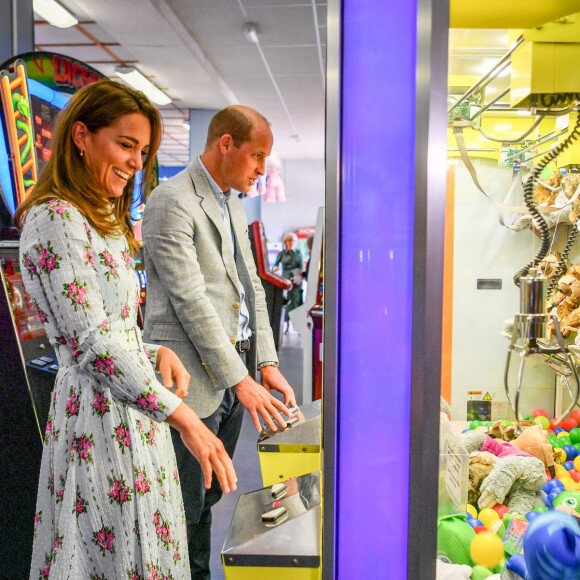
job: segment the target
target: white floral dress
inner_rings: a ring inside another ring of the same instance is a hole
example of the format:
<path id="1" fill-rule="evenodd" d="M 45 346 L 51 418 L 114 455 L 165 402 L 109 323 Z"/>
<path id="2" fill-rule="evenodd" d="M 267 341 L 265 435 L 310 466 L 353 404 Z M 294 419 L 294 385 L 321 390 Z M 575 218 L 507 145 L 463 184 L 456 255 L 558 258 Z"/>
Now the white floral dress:
<path id="1" fill-rule="evenodd" d="M 103 237 L 93 230 L 79 211 L 67 202 L 55 200 L 33 207 L 27 215 L 20 246 L 22 271 L 26 288 L 36 306 L 61 367 L 57 376 L 46 428 L 38 492 L 31 579 L 85 580 L 181 580 L 189 576 L 185 523 L 179 479 L 168 425 L 162 422 L 182 401 L 156 381 L 154 367 L 158 346 L 143 344 L 136 323 L 139 289 L 125 238 Z"/>

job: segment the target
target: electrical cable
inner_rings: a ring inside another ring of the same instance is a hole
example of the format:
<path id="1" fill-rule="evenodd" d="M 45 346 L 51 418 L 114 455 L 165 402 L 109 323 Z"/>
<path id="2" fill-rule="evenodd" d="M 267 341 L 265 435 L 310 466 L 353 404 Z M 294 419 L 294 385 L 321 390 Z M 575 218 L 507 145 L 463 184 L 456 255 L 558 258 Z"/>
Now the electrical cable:
<path id="1" fill-rule="evenodd" d="M 520 282 L 520 278 L 526 275 L 531 267 L 537 266 L 540 262 L 547 254 L 550 248 L 549 229 L 544 219 L 538 210 L 533 196 L 534 182 L 538 180 L 542 172 L 548 164 L 555 159 L 577 139 L 580 137 L 580 114 L 578 114 L 574 128 L 571 132 L 564 140 L 549 151 L 544 156 L 532 171 L 531 175 L 525 183 L 523 196 L 524 202 L 529 211 L 536 226 L 540 230 L 541 240 L 540 248 L 533 260 L 517 272 L 514 276 L 514 282 L 519 288 Z"/>

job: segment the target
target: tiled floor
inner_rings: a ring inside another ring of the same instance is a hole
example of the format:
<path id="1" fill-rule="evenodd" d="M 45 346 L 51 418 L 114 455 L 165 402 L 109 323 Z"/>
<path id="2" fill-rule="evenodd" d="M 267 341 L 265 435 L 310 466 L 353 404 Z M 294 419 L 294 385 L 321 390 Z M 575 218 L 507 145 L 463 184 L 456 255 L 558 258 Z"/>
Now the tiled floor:
<path id="1" fill-rule="evenodd" d="M 257 433 L 248 413 L 246 413 L 234 458 L 234 464 L 238 478 L 238 489 L 234 492 L 224 496 L 212 511 L 213 515 L 212 532 L 212 549 L 211 564 L 212 580 L 225 580 L 221 557 L 221 552 L 239 496 L 262 487 L 257 447 Z M 300 336 L 291 329 L 288 335 L 284 336 L 278 353 L 280 362 L 280 370 L 295 390 L 299 406 L 302 392 L 302 367 L 303 351 Z"/>

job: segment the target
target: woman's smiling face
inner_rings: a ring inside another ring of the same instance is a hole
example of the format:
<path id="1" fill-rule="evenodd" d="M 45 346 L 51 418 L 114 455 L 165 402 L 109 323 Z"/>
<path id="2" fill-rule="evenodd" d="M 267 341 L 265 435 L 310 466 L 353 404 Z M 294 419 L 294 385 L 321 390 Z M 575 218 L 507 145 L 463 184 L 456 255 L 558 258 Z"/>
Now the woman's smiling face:
<path id="1" fill-rule="evenodd" d="M 151 134 L 151 129 L 149 121 L 145 116 L 139 113 L 132 113 L 119 118 L 111 125 L 91 134 L 80 121 L 72 128 L 78 132 L 75 142 L 84 155 L 84 162 L 87 168 L 94 176 L 96 181 L 103 187 L 107 197 L 121 197 L 129 180 L 135 173 L 143 168 L 143 163 L 148 151 Z"/>

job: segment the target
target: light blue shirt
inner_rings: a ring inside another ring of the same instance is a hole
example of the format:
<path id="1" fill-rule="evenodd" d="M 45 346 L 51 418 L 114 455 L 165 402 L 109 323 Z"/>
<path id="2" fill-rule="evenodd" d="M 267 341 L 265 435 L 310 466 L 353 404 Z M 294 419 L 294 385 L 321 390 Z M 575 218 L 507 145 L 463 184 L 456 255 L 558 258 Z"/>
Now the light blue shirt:
<path id="1" fill-rule="evenodd" d="M 197 157 L 199 164 L 206 176 L 219 207 L 234 257 L 236 252 L 235 241 L 231 224 L 230 216 L 228 208 L 228 204 L 232 190 L 222 191 L 203 163 L 201 157 Z M 245 292 L 242 285 L 242 290 L 240 304 L 240 310 L 237 341 L 248 339 L 252 333 L 249 327 L 249 312 L 245 300 Z"/>

